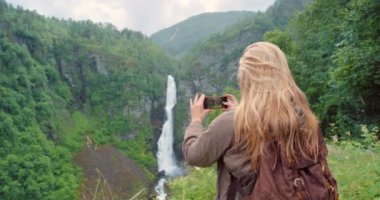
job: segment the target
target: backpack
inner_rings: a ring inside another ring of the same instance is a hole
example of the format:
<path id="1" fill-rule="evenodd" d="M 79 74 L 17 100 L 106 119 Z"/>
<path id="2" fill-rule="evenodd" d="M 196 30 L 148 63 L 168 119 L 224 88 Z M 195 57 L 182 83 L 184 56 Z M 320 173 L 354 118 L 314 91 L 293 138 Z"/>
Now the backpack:
<path id="1" fill-rule="evenodd" d="M 264 149 L 264 153 L 261 159 L 259 168 L 253 189 L 251 194 L 247 194 L 243 191 L 238 179 L 237 179 L 231 175 L 231 185 L 229 194 L 232 194 L 231 190 L 238 191 L 242 200 L 246 200 L 250 199 L 257 200 L 326 200 L 337 200 L 338 196 L 337 183 L 328 167 L 326 159 L 327 155 L 327 148 L 322 135 L 321 131 L 319 131 L 319 154 L 317 162 L 301 157 L 297 159 L 297 165 L 290 165 L 287 161 L 285 153 L 285 142 L 274 141 L 266 142 Z M 232 195 L 227 199 L 233 199 Z"/>

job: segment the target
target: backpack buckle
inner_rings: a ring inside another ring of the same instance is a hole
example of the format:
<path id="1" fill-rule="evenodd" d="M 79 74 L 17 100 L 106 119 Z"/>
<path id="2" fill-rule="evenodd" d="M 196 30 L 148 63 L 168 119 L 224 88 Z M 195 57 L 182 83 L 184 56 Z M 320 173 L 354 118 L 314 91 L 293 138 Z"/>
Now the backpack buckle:
<path id="1" fill-rule="evenodd" d="M 301 178 L 295 178 L 293 183 L 295 183 L 293 184 L 297 187 L 295 188 L 299 188 L 300 186 L 304 186 L 305 184 L 304 185 L 304 180 Z"/>

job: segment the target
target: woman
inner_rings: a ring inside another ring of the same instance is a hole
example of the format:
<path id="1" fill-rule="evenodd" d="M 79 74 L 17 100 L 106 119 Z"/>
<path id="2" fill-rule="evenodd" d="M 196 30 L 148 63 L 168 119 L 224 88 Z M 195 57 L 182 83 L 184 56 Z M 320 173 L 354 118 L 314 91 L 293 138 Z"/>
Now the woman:
<path id="1" fill-rule="evenodd" d="M 296 163 L 298 157 L 316 161 L 320 145 L 318 121 L 309 107 L 306 97 L 296 84 L 289 69 L 285 55 L 277 46 L 267 42 L 257 42 L 246 48 L 239 62 L 238 79 L 241 96 L 241 100 L 239 104 L 232 95 L 228 95 L 227 109 L 213 121 L 205 131 L 202 121 L 209 111 L 203 108 L 204 95 L 196 95 L 194 100 L 190 99 L 191 123 L 187 128 L 184 136 L 183 149 L 184 158 L 190 165 L 204 167 L 217 163 L 217 199 L 241 199 L 242 194 L 250 194 L 255 184 L 255 178 L 260 166 L 266 142 L 271 141 L 284 141 L 285 155 L 287 162 Z"/>

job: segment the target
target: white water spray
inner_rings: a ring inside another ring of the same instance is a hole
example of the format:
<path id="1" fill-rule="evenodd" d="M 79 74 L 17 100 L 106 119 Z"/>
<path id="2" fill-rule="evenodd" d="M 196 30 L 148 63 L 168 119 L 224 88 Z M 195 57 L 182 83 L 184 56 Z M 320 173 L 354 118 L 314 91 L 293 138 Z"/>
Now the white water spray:
<path id="1" fill-rule="evenodd" d="M 165 176 L 169 177 L 178 176 L 181 172 L 180 168 L 176 164 L 173 148 L 173 117 L 172 110 L 176 103 L 176 87 L 174 79 L 170 74 L 168 77 L 167 88 L 166 105 L 165 107 L 167 119 L 163 126 L 161 135 L 158 141 L 158 149 L 157 153 L 158 167 L 158 172 L 164 172 Z M 158 195 L 156 199 L 162 200 L 166 199 L 167 195 L 165 191 L 164 186 L 166 182 L 166 178 L 164 177 L 159 180 L 158 184 L 155 188 Z"/>

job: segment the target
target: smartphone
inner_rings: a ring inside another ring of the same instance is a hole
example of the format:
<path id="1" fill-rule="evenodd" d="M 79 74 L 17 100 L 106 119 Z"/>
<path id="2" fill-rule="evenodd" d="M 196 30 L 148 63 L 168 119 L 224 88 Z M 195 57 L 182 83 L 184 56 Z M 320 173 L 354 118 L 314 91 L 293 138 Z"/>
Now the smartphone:
<path id="1" fill-rule="evenodd" d="M 203 104 L 204 109 L 214 109 L 227 108 L 227 106 L 223 104 L 223 102 L 227 102 L 227 97 L 225 96 L 206 96 L 204 101 Z"/>

